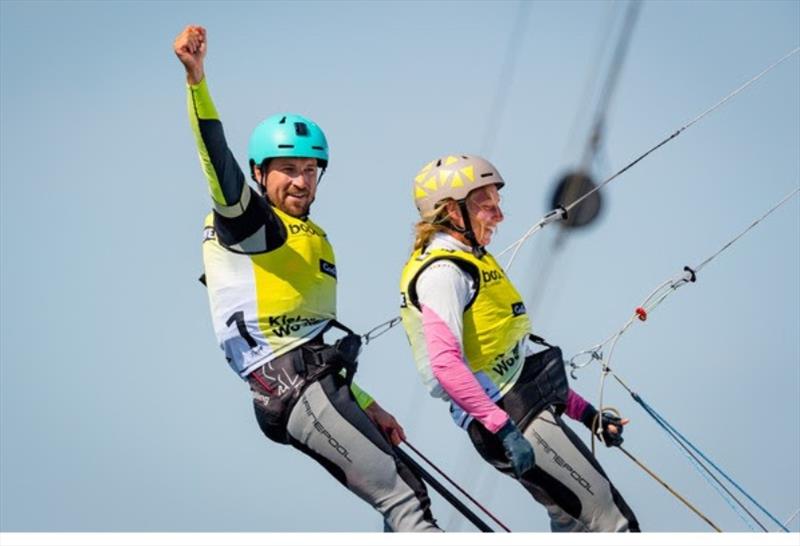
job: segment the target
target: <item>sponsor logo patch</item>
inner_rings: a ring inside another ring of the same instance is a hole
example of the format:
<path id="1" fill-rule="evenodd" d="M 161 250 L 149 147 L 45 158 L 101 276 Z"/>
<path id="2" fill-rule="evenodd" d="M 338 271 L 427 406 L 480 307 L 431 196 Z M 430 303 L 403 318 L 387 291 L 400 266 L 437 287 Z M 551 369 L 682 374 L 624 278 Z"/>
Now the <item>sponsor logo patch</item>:
<path id="1" fill-rule="evenodd" d="M 519 316 L 527 313 L 526 308 L 523 302 L 516 302 L 511 305 L 512 313 L 514 317 Z"/>
<path id="2" fill-rule="evenodd" d="M 290 223 L 288 226 L 290 234 L 293 235 L 305 234 L 308 235 L 319 235 L 321 234 L 312 227 L 305 224 L 301 224 Z"/>
<path id="3" fill-rule="evenodd" d="M 353 462 L 349 455 L 349 450 L 336 439 L 324 426 L 318 419 L 311 407 L 308 399 L 304 396 L 302 400 L 306 415 L 313 420 L 313 426 L 327 441 L 330 446 L 346 460 L 351 463 Z"/>
<path id="4" fill-rule="evenodd" d="M 552 456 L 553 463 L 565 470 L 575 482 L 576 482 L 590 494 L 594 496 L 590 483 L 582 476 L 547 443 L 537 431 L 532 431 L 537 440 L 538 445 L 540 445 L 544 451 L 545 456 Z"/>
<path id="5" fill-rule="evenodd" d="M 324 273 L 329 275 L 335 279 L 337 278 L 336 266 L 335 265 L 324 260 L 320 258 L 320 270 Z"/>
<path id="6" fill-rule="evenodd" d="M 519 344 L 515 345 L 511 351 L 505 354 L 496 356 L 492 365 L 492 370 L 498 375 L 503 376 L 509 372 L 517 369 L 517 365 L 520 359 Z"/>
<path id="7" fill-rule="evenodd" d="M 203 231 L 203 242 L 216 239 L 216 233 L 214 228 L 209 226 L 210 227 L 205 227 Z"/>
<path id="8" fill-rule="evenodd" d="M 314 326 L 324 320 L 317 318 L 310 318 L 299 316 L 292 317 L 284 315 L 272 316 L 267 317 L 268 326 L 276 337 L 283 337 L 299 331 L 301 328 Z"/>
<path id="9" fill-rule="evenodd" d="M 496 269 L 490 270 L 481 270 L 482 280 L 484 283 L 488 283 L 498 281 L 504 278 L 503 274 L 500 270 Z"/>

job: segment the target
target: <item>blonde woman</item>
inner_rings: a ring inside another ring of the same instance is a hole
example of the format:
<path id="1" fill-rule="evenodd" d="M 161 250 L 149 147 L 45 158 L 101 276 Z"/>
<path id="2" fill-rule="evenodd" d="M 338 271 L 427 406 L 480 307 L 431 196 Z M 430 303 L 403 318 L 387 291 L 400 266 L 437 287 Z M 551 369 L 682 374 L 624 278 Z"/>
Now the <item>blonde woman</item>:
<path id="1" fill-rule="evenodd" d="M 531 334 L 531 324 L 522 299 L 496 260 L 485 249 L 502 219 L 499 190 L 506 184 L 498 171 L 485 159 L 467 154 L 441 157 L 427 164 L 414 178 L 414 200 L 422 219 L 416 227 L 414 250 L 404 268 L 401 281 L 402 302 L 401 315 L 417 367 L 431 395 L 449 401 L 451 414 L 456 424 L 465 429 L 479 454 L 495 468 L 519 481 L 534 498 L 548 510 L 553 531 L 639 531 L 637 519 L 586 446 L 562 420 L 562 413 L 594 429 L 599 412 L 568 386 L 560 349 Z M 629 421 L 604 413 L 600 433 L 607 445 L 621 445 L 623 426 Z"/>

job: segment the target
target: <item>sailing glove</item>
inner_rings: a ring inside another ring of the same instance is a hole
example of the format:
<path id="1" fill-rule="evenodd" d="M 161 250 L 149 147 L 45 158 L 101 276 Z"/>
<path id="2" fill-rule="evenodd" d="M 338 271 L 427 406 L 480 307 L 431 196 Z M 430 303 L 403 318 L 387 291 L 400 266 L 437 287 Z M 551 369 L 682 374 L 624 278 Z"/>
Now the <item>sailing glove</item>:
<path id="1" fill-rule="evenodd" d="M 517 478 L 521 477 L 524 473 L 533 468 L 535 464 L 535 457 L 533 449 L 530 443 L 522 434 L 514 422 L 510 418 L 507 422 L 497 433 L 498 438 L 500 439 L 504 447 L 506 456 L 510 460 L 514 473 Z"/>
<path id="2" fill-rule="evenodd" d="M 622 435 L 623 429 L 622 420 L 614 414 L 609 412 L 603 412 L 602 417 L 602 429 L 598 430 L 594 430 L 599 420 L 598 415 L 599 412 L 591 405 L 587 405 L 581 417 L 581 422 L 595 434 L 601 435 L 603 441 L 607 447 L 616 447 L 622 445 L 623 441 Z M 613 425 L 617 428 L 615 432 L 609 431 L 609 425 Z"/>

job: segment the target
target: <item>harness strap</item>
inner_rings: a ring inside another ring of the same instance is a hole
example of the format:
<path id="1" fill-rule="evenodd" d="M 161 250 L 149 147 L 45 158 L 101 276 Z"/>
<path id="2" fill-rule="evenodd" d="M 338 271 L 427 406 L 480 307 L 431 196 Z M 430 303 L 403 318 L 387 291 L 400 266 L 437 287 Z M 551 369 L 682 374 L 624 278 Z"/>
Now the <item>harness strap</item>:
<path id="1" fill-rule="evenodd" d="M 547 347 L 551 349 L 555 347 L 550 344 L 543 338 L 535 334 L 529 332 L 528 336 L 530 341 L 531 341 L 539 345 Z"/>
<path id="2" fill-rule="evenodd" d="M 318 344 L 306 344 L 300 347 L 303 358 L 296 360 L 305 368 L 297 373 L 305 373 L 307 383 L 313 382 L 330 373 L 337 373 L 341 370 L 345 369 L 345 381 L 350 385 L 357 368 L 357 361 L 362 342 L 361 336 L 355 333 L 351 329 L 332 318 L 315 340 Z M 332 345 L 325 345 L 323 339 L 323 334 L 334 327 L 347 334 Z"/>

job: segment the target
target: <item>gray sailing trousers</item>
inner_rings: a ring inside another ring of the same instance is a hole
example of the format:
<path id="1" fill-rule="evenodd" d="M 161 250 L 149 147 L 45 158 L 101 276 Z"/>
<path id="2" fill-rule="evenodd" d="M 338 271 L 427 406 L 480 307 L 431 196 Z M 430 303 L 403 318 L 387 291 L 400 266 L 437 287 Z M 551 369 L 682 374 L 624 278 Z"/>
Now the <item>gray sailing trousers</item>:
<path id="1" fill-rule="evenodd" d="M 339 376 L 332 374 L 312 383 L 304 389 L 291 411 L 286 428 L 291 445 L 314 459 L 340 482 L 383 515 L 386 530 L 401 532 L 440 532 L 430 511 L 430 500 L 423 482 L 404 464 L 395 457 L 392 447 L 354 400 L 348 385 Z"/>
<path id="2" fill-rule="evenodd" d="M 572 430 L 564 423 L 560 417 L 549 410 L 544 410 L 522 432 L 535 450 L 535 467 L 518 479 L 513 475 L 511 465 L 506 456 L 501 442 L 476 421 L 471 423 L 468 430 L 471 440 L 482 457 L 503 473 L 516 478 L 534 498 L 548 510 L 552 532 L 614 532 L 639 531 L 638 521 L 630 508 L 611 482 L 591 452 Z"/>

